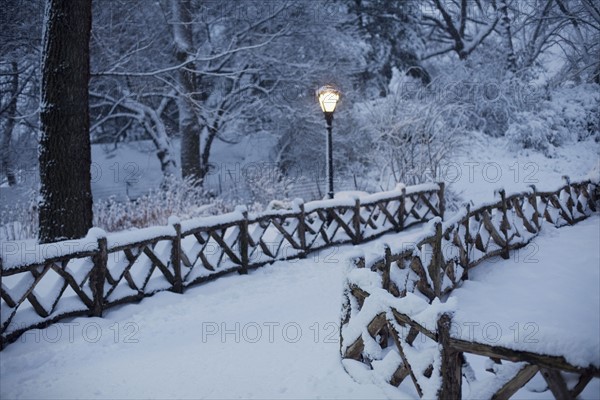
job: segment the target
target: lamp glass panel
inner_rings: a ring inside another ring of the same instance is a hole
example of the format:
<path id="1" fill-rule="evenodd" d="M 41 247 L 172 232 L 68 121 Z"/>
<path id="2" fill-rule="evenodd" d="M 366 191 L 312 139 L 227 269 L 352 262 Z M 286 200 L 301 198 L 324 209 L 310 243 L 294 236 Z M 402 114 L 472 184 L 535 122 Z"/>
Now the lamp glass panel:
<path id="1" fill-rule="evenodd" d="M 323 112 L 334 112 L 338 101 L 340 96 L 336 91 L 332 90 L 326 90 L 319 93 L 319 101 L 321 108 Z"/>

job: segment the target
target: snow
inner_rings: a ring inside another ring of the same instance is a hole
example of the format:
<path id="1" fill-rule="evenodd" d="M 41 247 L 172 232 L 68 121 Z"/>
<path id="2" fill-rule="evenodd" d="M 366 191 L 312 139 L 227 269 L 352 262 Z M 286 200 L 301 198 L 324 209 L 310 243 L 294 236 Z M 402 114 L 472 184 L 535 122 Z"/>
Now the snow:
<path id="1" fill-rule="evenodd" d="M 450 299 L 458 302 L 452 323 L 458 327 L 459 338 L 516 349 L 551 355 L 563 355 L 570 364 L 583 367 L 591 366 L 600 367 L 600 250 L 600 217 L 594 216 L 572 227 L 554 228 L 547 224 L 538 237 L 529 245 L 519 251 L 512 252 L 510 260 L 487 260 L 470 272 L 470 279 L 452 293 Z"/>
<path id="2" fill-rule="evenodd" d="M 411 383 L 396 389 L 385 383 L 398 361 L 397 353 L 385 348 L 371 370 L 353 360 L 340 361 L 339 325 L 345 280 L 373 288 L 373 313 L 392 305 L 419 320 L 425 327 L 433 327 L 441 312 L 454 312 L 455 324 L 466 324 L 461 335 L 482 335 L 487 324 L 487 339 L 499 325 L 503 332 L 496 342 L 511 348 L 531 348 L 551 354 L 568 354 L 570 363 L 599 362 L 599 343 L 590 338 L 599 338 L 598 216 L 574 226 L 555 229 L 545 223 L 542 234 L 508 261 L 488 260 L 470 272 L 470 280 L 454 292 L 449 301 L 429 306 L 424 298 L 410 293 L 404 300 L 391 302 L 375 290 L 381 277 L 367 269 L 348 268 L 348 259 L 362 254 L 368 265 L 383 258 L 385 244 L 395 253 L 412 249 L 426 236 L 431 235 L 437 219 L 398 234 L 389 234 L 363 246 L 338 246 L 308 255 L 306 259 L 275 263 L 244 276 L 230 275 L 204 285 L 188 288 L 185 294 L 159 293 L 141 302 L 109 309 L 103 318 L 77 318 L 25 333 L 23 337 L 0 353 L 0 398 L 64 397 L 69 398 L 145 398 L 149 397 L 212 398 L 417 398 Z M 501 186 L 509 193 L 526 191 L 529 184 L 535 184 L 539 190 L 551 190 L 564 185 L 561 175 L 570 174 L 572 182 L 584 178 L 599 178 L 598 145 L 588 141 L 557 149 L 553 160 L 534 152 L 510 152 L 504 139 L 481 137 L 458 159 L 459 179 L 451 176 L 452 168 L 442 168 L 444 182 L 476 205 L 497 203 L 499 196 L 493 192 Z M 166 226 L 105 235 L 101 230 L 91 231 L 85 240 L 61 242 L 63 247 L 53 244 L 40 247 L 31 242 L 2 242 L 3 268 L 13 268 L 52 255 L 66 254 L 76 245 L 97 249 L 97 239 L 106 235 L 110 248 L 160 235 L 172 236 L 177 218 L 173 217 Z M 340 193 L 335 199 L 304 204 L 307 212 L 332 205 L 354 207 L 357 196 L 361 203 L 401 193 L 402 185 L 394 191 L 374 194 L 355 192 Z M 230 224 L 242 218 L 242 209 L 222 216 L 181 221 L 183 231 L 215 224 Z M 160 167 L 154 153 L 137 151 L 153 166 L 143 171 L 137 189 L 160 181 Z M 162 288 L 141 264 L 133 279 L 150 290 Z M 66 267 L 78 271 L 76 280 L 81 282 L 91 265 L 88 257 Z M 57 304 L 57 312 L 81 309 L 81 303 L 72 295 Z M 110 301 L 136 293 L 126 285 L 118 285 L 109 297 Z M 518 395 L 545 398 L 549 392 L 534 393 L 536 376 Z M 103 163 L 107 187 L 114 177 L 113 159 L 107 156 Z M 600 386 L 595 379 L 581 398 L 594 398 Z M 185 281 L 216 272 L 195 267 Z M 447 212 L 446 228 L 463 217 L 464 209 L 454 216 Z M 585 276 L 572 273 L 573 265 L 589 265 Z M 185 254 L 197 254 L 197 241 L 191 246 L 183 240 Z M 356 325 L 344 333 L 356 337 L 365 333 Z M 123 266 L 115 264 L 108 271 L 114 276 L 121 274 Z M 582 243 L 573 243 L 569 252 L 560 250 L 575 237 Z M 471 393 L 487 393 L 484 386 L 473 385 Z M 28 288 L 31 277 L 13 284 Z M 427 184 L 417 189 L 438 190 L 437 184 Z M 411 356 L 431 359 L 436 353 L 425 353 Z M 290 210 L 270 211 L 266 214 L 286 215 Z M 18 318 L 29 318 L 36 313 L 31 309 Z M 297 342 L 294 336 L 299 326 L 303 333 Z M 120 185 L 126 171 L 121 161 Z M 169 254 L 167 246 L 161 252 L 161 260 Z M 528 284 L 516 285 L 517 280 L 529 279 Z M 568 255 L 569 263 L 556 263 Z M 566 284 L 579 290 L 565 291 Z M 293 203 L 295 213 L 301 200 Z M 306 240 L 320 240 L 320 234 Z M 561 324 L 553 322 L 561 314 Z M 540 338 L 536 344 L 527 341 Z"/>
<path id="3" fill-rule="evenodd" d="M 406 194 L 412 194 L 417 192 L 426 191 L 435 191 L 439 190 L 439 184 L 425 183 L 423 184 L 413 185 L 406 187 Z"/>
<path id="4" fill-rule="evenodd" d="M 469 280 L 444 303 L 437 301 L 431 306 L 420 296 L 410 293 L 404 299 L 395 299 L 378 287 L 381 277 L 370 269 L 349 268 L 349 259 L 363 254 L 368 263 L 382 256 L 386 244 L 395 252 L 411 248 L 425 236 L 430 235 L 439 218 L 399 234 L 389 234 L 362 246 L 347 245 L 310 254 L 304 259 L 281 262 L 253 271 L 247 276 L 230 275 L 205 285 L 189 288 L 183 296 L 163 291 L 140 302 L 107 310 L 104 318 L 77 318 L 28 332 L 0 354 L 0 397 L 5 398 L 146 398 L 150 397 L 179 398 L 415 398 L 416 394 L 409 384 L 395 389 L 384 382 L 398 362 L 397 354 L 389 349 L 378 350 L 374 342 L 365 345 L 380 357 L 370 371 L 363 365 L 349 360 L 339 361 L 339 325 L 345 280 L 370 287 L 373 293 L 365 304 L 372 304 L 372 315 L 392 306 L 413 317 L 426 327 L 433 327 L 440 313 L 454 312 L 453 323 L 473 328 L 476 335 L 488 324 L 486 334 L 492 335 L 497 324 L 503 329 L 497 343 L 519 349 L 532 349 L 550 354 L 568 354 L 568 361 L 578 365 L 598 364 L 600 344 L 592 338 L 600 337 L 598 250 L 600 217 L 595 216 L 573 227 L 553 228 L 548 224 L 534 243 L 540 249 L 533 254 L 539 262 L 532 264 L 528 246 L 508 261 L 489 260 L 471 271 Z M 433 347 L 409 356 L 424 365 L 439 356 Z M 345 328 L 344 338 L 365 336 L 358 323 L 352 320 L 352 326 Z M 438 383 L 429 380 L 424 392 L 432 393 Z M 584 274 L 573 274 L 574 266 L 587 266 Z M 58 303 L 62 310 L 70 310 L 74 305 Z M 482 386 L 473 385 L 472 393 L 486 390 Z M 591 393 L 598 386 L 594 381 L 585 393 Z M 517 326 L 520 340 L 515 343 L 514 336 Z M 560 263 L 561 258 L 571 257 L 568 263 Z M 532 394 L 526 387 L 519 394 Z M 539 337 L 538 343 L 525 342 Z M 561 315 L 560 324 L 555 323 L 557 315 Z M 91 359 L 95 368 L 88 368 Z"/>
<path id="5" fill-rule="evenodd" d="M 305 212 L 310 213 L 318 209 L 326 208 L 341 207 L 355 207 L 355 200 L 351 198 L 343 198 L 341 199 L 330 199 L 314 201 L 305 204 Z"/>
<path id="6" fill-rule="evenodd" d="M 156 154 L 156 146 L 149 140 L 119 143 L 119 147 L 115 150 L 109 145 L 98 144 L 92 145 L 92 187 L 94 199 L 104 199 L 110 196 L 116 196 L 120 201 L 128 197 L 134 199 L 159 186 L 163 177 L 159 160 Z M 233 146 L 216 140 L 211 153 L 211 159 L 214 168 L 209 173 L 205 179 L 205 187 L 209 189 L 226 191 L 251 181 L 250 172 L 256 169 L 258 174 L 267 173 L 264 169 L 273 145 L 272 136 L 261 134 L 256 134 L 242 139 L 237 145 Z M 172 155 L 178 155 L 180 151 L 180 140 L 176 138 L 171 140 Z"/>
<path id="7" fill-rule="evenodd" d="M 210 227 L 218 225 L 234 224 L 235 223 L 241 221 L 244 217 L 240 208 L 230 213 L 219 215 L 193 218 L 188 220 L 182 221 L 181 224 L 182 232 L 186 232 L 191 231 L 197 229 Z"/>
<path id="8" fill-rule="evenodd" d="M 395 298 L 381 288 L 381 275 L 368 268 L 349 269 L 346 285 L 356 285 L 370 293 L 358 313 L 354 298 L 350 297 L 352 316 L 343 330 L 342 352 L 359 337 L 363 338 L 364 348 L 363 353 L 374 360 L 372 364 L 385 362 L 388 357 L 365 329 L 377 314 L 386 313 L 388 321 L 393 319 L 390 313 L 392 307 L 431 331 L 435 331 L 438 318 L 446 312 L 452 316 L 451 335 L 455 338 L 518 350 L 565 357 L 567 362 L 583 368 L 600 366 L 600 221 L 600 216 L 596 215 L 574 226 L 557 228 L 547 224 L 541 234 L 523 249 L 512 252 L 510 260 L 490 259 L 473 269 L 468 280 L 444 301 L 435 298 L 431 305 L 417 294 L 409 293 L 403 298 Z M 475 379 L 475 371 L 471 368 L 463 389 L 464 398 L 488 398 L 521 367 L 522 363 L 505 363 L 501 366 L 494 366 L 496 376 L 481 370 Z M 414 370 L 423 371 L 438 356 L 437 347 L 430 341 L 428 347 L 403 346 Z M 362 383 L 384 381 L 390 374 L 385 370 L 363 370 L 354 361 L 344 360 L 344 366 L 353 378 Z M 530 383 L 516 395 L 520 398 L 543 398 L 548 395 L 547 387 Z M 437 380 L 422 381 L 422 377 L 416 376 L 427 397 L 433 397 L 439 384 Z M 600 381 L 594 379 L 581 398 L 597 398 Z M 467 355 L 469 363 L 484 369 L 481 356 Z M 539 397 L 531 391 L 544 393 Z"/>
<path id="9" fill-rule="evenodd" d="M 334 198 L 337 199 L 353 199 L 353 200 L 358 198 L 360 199 L 364 197 L 369 196 L 369 193 L 364 191 L 352 190 L 349 190 L 345 191 L 340 191 L 335 193 Z"/>
<path id="10" fill-rule="evenodd" d="M 36 240 L 3 241 L 0 244 L 0 252 L 2 260 L 2 269 L 8 270 L 31 264 L 39 264 L 50 258 L 54 258 L 77 253 L 84 253 L 96 251 L 98 247 L 97 238 L 96 236 L 100 230 L 94 230 L 93 234 L 77 240 L 66 240 L 52 243 L 42 244 L 38 244 Z"/>
<path id="11" fill-rule="evenodd" d="M 175 230 L 173 226 L 158 226 L 139 229 L 133 229 L 121 232 L 111 233 L 107 235 L 107 246 L 109 250 L 136 243 L 161 237 L 174 237 L 176 234 Z"/>
<path id="12" fill-rule="evenodd" d="M 359 384 L 346 373 L 340 361 L 339 328 L 343 286 L 348 257 L 356 254 L 358 247 L 340 246 L 332 255 L 330 248 L 308 255 L 306 259 L 280 262 L 252 271 L 247 276 L 229 275 L 208 284 L 188 288 L 183 296 L 164 291 L 140 302 L 108 310 L 103 318 L 77 318 L 52 325 L 46 329 L 30 331 L 0 353 L 0 398 L 329 398 L 413 398 L 410 392 L 404 393 L 381 383 Z M 388 241 L 399 241 L 392 233 L 366 246 L 368 252 Z"/>
<path id="13" fill-rule="evenodd" d="M 568 175 L 573 182 L 589 179 L 597 180 L 600 176 L 600 146 L 592 140 L 583 141 L 562 147 L 557 147 L 551 159 L 538 152 L 529 150 L 512 150 L 508 141 L 504 138 L 494 138 L 481 134 L 472 138 L 471 142 L 456 159 L 440 167 L 440 180 L 446 183 L 446 187 L 462 196 L 464 201 L 470 201 L 477 206 L 486 203 L 491 203 L 500 200 L 499 195 L 495 195 L 494 191 L 499 188 L 504 188 L 508 194 L 525 191 L 529 185 L 535 185 L 538 190 L 556 190 L 564 184 L 563 176 Z"/>
<path id="14" fill-rule="evenodd" d="M 108 198 L 110 196 L 115 196 L 120 200 L 127 198 L 136 198 L 145 193 L 151 188 L 157 187 L 162 178 L 160 162 L 156 155 L 156 149 L 151 140 L 128 143 L 119 143 L 118 149 L 112 149 L 112 146 L 99 144 L 92 145 L 92 156 L 91 179 L 93 195 L 96 200 Z M 179 141 L 173 144 L 174 154 L 178 154 Z"/>

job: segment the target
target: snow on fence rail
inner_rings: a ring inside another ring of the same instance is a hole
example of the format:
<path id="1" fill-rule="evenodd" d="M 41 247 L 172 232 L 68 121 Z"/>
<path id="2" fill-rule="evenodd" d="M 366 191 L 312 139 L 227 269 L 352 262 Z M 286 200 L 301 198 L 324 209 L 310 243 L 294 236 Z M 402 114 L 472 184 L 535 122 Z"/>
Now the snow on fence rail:
<path id="1" fill-rule="evenodd" d="M 292 210 L 270 211 L 250 216 L 243 207 L 225 215 L 180 221 L 172 216 L 167 226 L 108 234 L 96 228 L 91 229 L 87 238 L 40 245 L 23 242 L 3 242 L 0 264 L 0 348 L 15 340 L 28 329 L 43 327 L 64 318 L 81 315 L 101 316 L 104 309 L 117 304 L 135 301 L 163 290 L 182 293 L 187 286 L 213 279 L 230 272 L 246 273 L 248 269 L 281 260 L 301 257 L 309 252 L 329 246 L 351 243 L 358 244 L 392 231 L 400 231 L 413 225 L 444 214 L 444 184 L 440 183 L 415 186 L 353 199 L 338 199 L 310 202 L 295 201 Z"/>
<path id="2" fill-rule="evenodd" d="M 509 258 L 509 251 L 524 247 L 540 232 L 545 222 L 557 227 L 576 224 L 597 210 L 600 199 L 600 185 L 590 181 L 571 183 L 566 176 L 566 184 L 555 191 L 539 192 L 533 185 L 529 191 L 509 195 L 499 190 L 500 201 L 473 209 L 468 206 L 450 220 L 443 222 L 437 218 L 429 222 L 428 231 L 418 243 L 406 245 L 399 253 L 393 253 L 387 245 L 381 258 L 366 262 L 364 255 L 353 259 L 354 268 L 347 275 L 341 334 L 341 351 L 346 369 L 359 375 L 364 374 L 364 368 L 357 367 L 356 360 L 392 385 L 399 386 L 406 377 L 410 377 L 419 395 L 424 398 L 461 398 L 462 375 L 471 376 L 468 364 L 464 362 L 463 352 L 490 357 L 496 377 L 495 387 L 490 393 L 490 398 L 508 398 L 527 383 L 540 370 L 555 398 L 576 398 L 593 377 L 600 377 L 599 368 L 592 366 L 577 366 L 570 364 L 562 357 L 544 355 L 456 339 L 450 334 L 452 303 L 440 301 L 462 281 L 468 279 L 468 271 L 485 259 L 495 256 Z M 579 381 L 569 390 L 559 370 L 579 374 Z M 501 360 L 512 361 L 516 364 L 501 365 Z M 423 345 L 424 340 L 431 343 L 429 347 Z M 423 340 L 415 341 L 419 335 Z M 393 350 L 385 349 L 391 345 Z"/>

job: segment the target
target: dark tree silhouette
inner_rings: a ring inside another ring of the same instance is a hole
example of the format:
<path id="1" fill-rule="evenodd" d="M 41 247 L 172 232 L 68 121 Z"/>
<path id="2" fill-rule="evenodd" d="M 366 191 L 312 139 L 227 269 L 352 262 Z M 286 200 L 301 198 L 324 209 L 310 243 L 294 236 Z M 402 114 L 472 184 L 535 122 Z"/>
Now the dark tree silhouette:
<path id="1" fill-rule="evenodd" d="M 44 242 L 83 237 L 92 224 L 92 198 L 90 178 L 91 153 L 89 131 L 88 88 L 90 75 L 89 46 L 91 27 L 91 0 L 47 0 L 46 7 L 43 47 L 40 119 L 41 131 L 39 154 L 41 185 L 41 199 L 39 213 L 39 240 Z"/>
<path id="2" fill-rule="evenodd" d="M 17 184 L 17 182 L 11 161 L 11 142 L 17 111 L 17 102 L 19 91 L 19 73 L 17 64 L 14 60 L 11 64 L 9 87 L 10 87 L 6 94 L 9 99 L 7 104 L 0 113 L 6 112 L 6 122 L 1 125 L 3 129 L 3 134 L 0 141 L 0 148 L 1 152 L 0 159 L 0 167 L 6 176 L 9 186 L 13 186 Z"/>

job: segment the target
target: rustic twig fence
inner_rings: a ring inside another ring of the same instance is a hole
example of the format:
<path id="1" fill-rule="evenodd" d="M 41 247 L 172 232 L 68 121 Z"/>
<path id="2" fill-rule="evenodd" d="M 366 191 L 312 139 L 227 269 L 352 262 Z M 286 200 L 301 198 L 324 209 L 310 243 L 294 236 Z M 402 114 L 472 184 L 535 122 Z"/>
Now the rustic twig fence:
<path id="1" fill-rule="evenodd" d="M 138 300 L 164 290 L 182 293 L 186 287 L 232 272 L 246 273 L 250 269 L 275 261 L 302 257 L 311 251 L 346 243 L 360 244 L 389 232 L 398 231 L 433 218 L 444 216 L 444 185 L 440 183 L 415 186 L 353 199 L 336 199 L 304 203 L 295 200 L 293 210 L 272 211 L 250 216 L 242 207 L 227 215 L 182 221 L 171 218 L 168 226 L 150 228 L 107 235 L 95 228 L 85 239 L 38 245 L 21 242 L 6 242 L 2 244 L 2 258 L 0 262 L 0 348 L 15 340 L 28 329 L 43 327 L 64 318 L 83 315 L 101 316 L 104 310 L 114 305 Z"/>
<path id="2" fill-rule="evenodd" d="M 356 267 L 348 274 L 341 334 L 341 350 L 343 358 L 359 361 L 373 368 L 378 363 L 388 365 L 381 374 L 391 385 L 398 386 L 406 377 L 410 377 L 418 394 L 426 398 L 460 399 L 462 376 L 469 367 L 464 361 L 463 353 L 484 355 L 500 366 L 502 360 L 523 362 L 518 369 L 498 375 L 492 399 L 507 399 L 527 383 L 540 370 L 553 394 L 559 399 L 575 398 L 585 387 L 593 377 L 600 377 L 600 371 L 594 367 L 583 368 L 569 364 L 564 358 L 511 349 L 457 339 L 450 334 L 451 314 L 441 312 L 426 326 L 410 316 L 416 304 L 437 304 L 462 281 L 468 279 L 468 271 L 485 259 L 496 256 L 509 258 L 509 251 L 526 246 L 540 231 L 545 222 L 555 226 L 571 225 L 585 218 L 597 210 L 600 197 L 600 185 L 589 181 L 572 184 L 566 176 L 566 184 L 554 192 L 537 192 L 534 186 L 529 191 L 508 196 L 501 190 L 499 202 L 472 209 L 468 206 L 449 222 L 434 221 L 430 230 L 420 241 L 394 254 L 387 246 L 382 258 L 366 263 L 364 256 L 354 259 Z M 432 354 L 422 354 L 413 346 L 418 335 L 437 343 L 428 349 Z M 578 384 L 569 389 L 559 371 L 579 374 Z M 384 355 L 390 357 L 397 367 L 390 369 L 388 364 L 382 362 Z M 384 349 L 390 345 L 395 347 L 392 354 Z"/>

